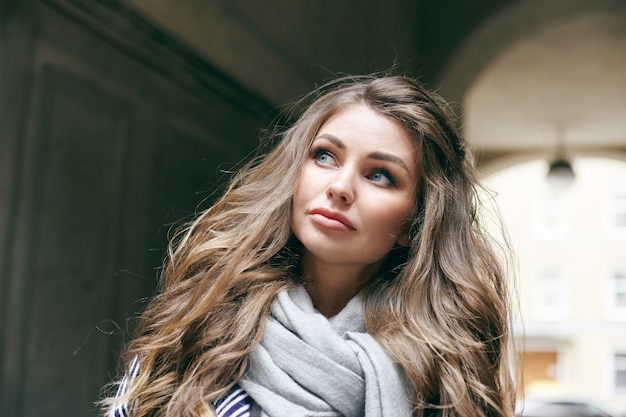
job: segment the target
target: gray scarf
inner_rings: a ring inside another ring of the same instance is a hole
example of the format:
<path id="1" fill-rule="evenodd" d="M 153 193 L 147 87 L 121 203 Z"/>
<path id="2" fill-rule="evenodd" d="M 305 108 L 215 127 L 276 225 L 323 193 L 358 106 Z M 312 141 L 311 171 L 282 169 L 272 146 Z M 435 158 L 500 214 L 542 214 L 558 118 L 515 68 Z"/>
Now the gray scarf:
<path id="1" fill-rule="evenodd" d="M 316 311 L 306 290 L 302 286 L 281 292 L 273 302 L 261 343 L 249 355 L 250 367 L 239 384 L 262 409 L 261 415 L 275 417 L 333 417 L 337 416 L 356 417 L 411 416 L 411 409 L 407 382 L 400 368 L 395 364 L 384 350 L 365 330 L 362 299 L 360 294 L 353 298 L 339 314 L 329 319 Z"/>

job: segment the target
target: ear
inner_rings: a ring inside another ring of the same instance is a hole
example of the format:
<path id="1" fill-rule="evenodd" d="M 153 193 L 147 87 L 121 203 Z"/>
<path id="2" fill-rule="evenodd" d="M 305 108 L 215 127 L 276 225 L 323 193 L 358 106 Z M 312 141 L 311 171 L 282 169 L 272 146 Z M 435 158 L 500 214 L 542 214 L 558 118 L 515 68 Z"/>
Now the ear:
<path id="1" fill-rule="evenodd" d="M 410 234 L 406 233 L 399 238 L 397 242 L 400 246 L 405 247 L 409 247 L 410 245 L 411 240 L 409 235 Z"/>

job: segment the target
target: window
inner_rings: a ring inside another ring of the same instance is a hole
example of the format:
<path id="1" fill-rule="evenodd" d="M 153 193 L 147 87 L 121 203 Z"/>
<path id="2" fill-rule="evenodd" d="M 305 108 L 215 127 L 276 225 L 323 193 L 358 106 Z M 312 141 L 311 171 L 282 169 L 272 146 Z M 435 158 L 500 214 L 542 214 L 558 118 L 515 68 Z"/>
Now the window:
<path id="1" fill-rule="evenodd" d="M 614 284 L 614 302 L 616 307 L 620 309 L 626 309 L 626 273 L 622 271 L 616 271 L 613 278 Z"/>
<path id="2" fill-rule="evenodd" d="M 615 379 L 614 387 L 616 392 L 622 393 L 626 393 L 626 353 L 620 352 L 615 354 L 614 359 L 614 381 Z"/>
<path id="3" fill-rule="evenodd" d="M 608 305 L 610 318 L 617 320 L 626 320 L 626 268 L 622 269 L 615 269 L 610 276 L 609 281 L 609 300 Z"/>
<path id="4" fill-rule="evenodd" d="M 620 190 L 615 190 L 609 198 L 607 214 L 606 218 L 607 222 L 607 230 L 610 238 L 619 239 L 626 239 L 626 190 L 622 189 Z"/>
<path id="5" fill-rule="evenodd" d="M 543 320 L 549 320 L 560 319 L 565 314 L 566 306 L 566 302 L 567 288 L 564 284 L 560 271 L 556 268 L 552 267 L 546 267 L 538 271 L 536 282 L 535 300 L 534 304 L 537 315 Z"/>
<path id="6" fill-rule="evenodd" d="M 565 239 L 567 237 L 569 218 L 567 195 L 563 193 L 556 192 L 548 187 L 544 187 L 537 199 L 535 213 L 535 234 L 536 238 L 541 240 L 558 241 Z"/>

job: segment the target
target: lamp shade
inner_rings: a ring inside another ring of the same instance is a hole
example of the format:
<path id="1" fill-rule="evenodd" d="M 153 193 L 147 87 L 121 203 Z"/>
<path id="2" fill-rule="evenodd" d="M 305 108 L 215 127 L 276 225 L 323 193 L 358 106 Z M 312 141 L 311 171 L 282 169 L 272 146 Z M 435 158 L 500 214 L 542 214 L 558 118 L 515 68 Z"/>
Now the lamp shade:
<path id="1" fill-rule="evenodd" d="M 573 170 L 572 166 L 569 160 L 562 158 L 557 158 L 550 164 L 547 176 L 549 181 L 556 184 L 561 185 L 568 185 L 572 183 L 575 178 L 575 174 Z"/>

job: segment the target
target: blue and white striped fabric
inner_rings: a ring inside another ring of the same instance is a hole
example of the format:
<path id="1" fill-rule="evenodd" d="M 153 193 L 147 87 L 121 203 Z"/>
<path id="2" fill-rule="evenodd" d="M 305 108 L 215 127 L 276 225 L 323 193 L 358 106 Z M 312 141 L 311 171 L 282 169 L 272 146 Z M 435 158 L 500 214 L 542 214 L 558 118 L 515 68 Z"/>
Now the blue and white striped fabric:
<path id="1" fill-rule="evenodd" d="M 122 379 L 118 388 L 116 395 L 118 398 L 122 396 L 127 393 L 130 387 L 139 373 L 139 362 L 137 358 L 138 357 L 134 357 L 129 365 L 129 369 Z M 114 410 L 110 413 L 108 417 L 128 417 L 128 402 L 124 402 L 117 405 Z"/>
<path id="2" fill-rule="evenodd" d="M 214 403 L 215 410 L 218 417 L 250 417 L 250 410 L 253 400 L 239 385 L 235 385 L 221 398 Z M 139 362 L 135 356 L 129 365 L 129 371 L 123 378 L 119 385 L 116 397 L 120 397 L 126 393 L 132 385 L 139 372 Z M 119 404 L 107 417 L 133 417 L 128 414 L 129 403 L 125 402 Z"/>
<path id="3" fill-rule="evenodd" d="M 250 417 L 250 409 L 252 402 L 251 398 L 242 388 L 237 385 L 235 385 L 226 395 L 214 403 L 215 410 L 218 417 Z"/>

